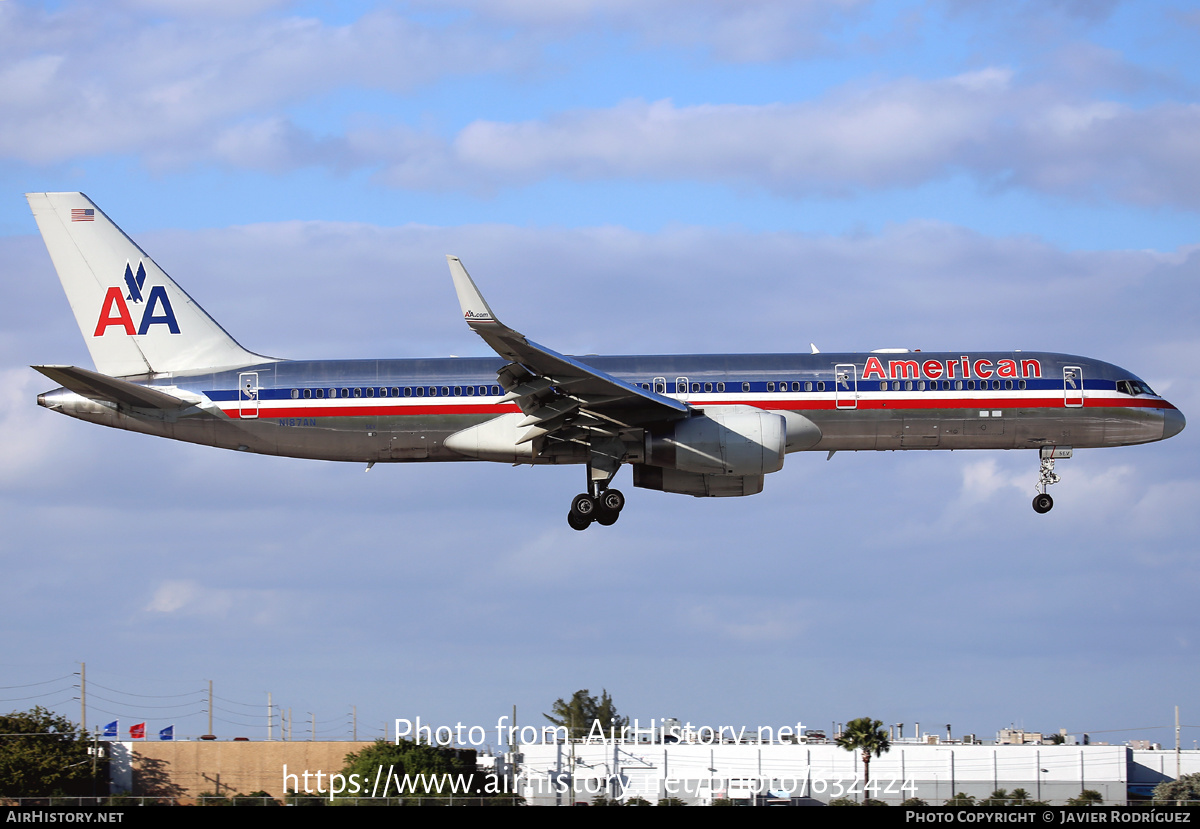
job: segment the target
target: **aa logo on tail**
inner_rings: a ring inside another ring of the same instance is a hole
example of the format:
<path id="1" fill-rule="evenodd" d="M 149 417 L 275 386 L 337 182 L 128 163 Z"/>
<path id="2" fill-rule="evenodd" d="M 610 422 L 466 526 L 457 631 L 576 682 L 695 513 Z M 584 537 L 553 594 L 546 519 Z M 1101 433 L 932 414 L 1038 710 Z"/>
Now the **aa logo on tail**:
<path id="1" fill-rule="evenodd" d="M 161 285 L 151 286 L 147 297 L 142 297 L 146 279 L 146 269 L 140 260 L 135 274 L 129 262 L 125 267 L 124 280 L 128 292 L 127 296 L 120 287 L 114 286 L 108 288 L 103 301 L 93 337 L 103 336 L 109 327 L 116 326 L 124 330 L 127 335 L 145 335 L 153 324 L 164 324 L 172 334 L 180 334 L 180 329 L 165 288 Z M 142 306 L 140 321 L 136 330 L 127 300 L 137 306 Z"/>

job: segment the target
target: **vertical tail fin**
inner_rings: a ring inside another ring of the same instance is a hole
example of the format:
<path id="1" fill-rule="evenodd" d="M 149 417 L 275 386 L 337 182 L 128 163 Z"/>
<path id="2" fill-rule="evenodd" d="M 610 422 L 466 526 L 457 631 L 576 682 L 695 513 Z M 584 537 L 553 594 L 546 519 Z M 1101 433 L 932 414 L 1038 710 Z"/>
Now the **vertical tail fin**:
<path id="1" fill-rule="evenodd" d="M 226 368 L 262 362 L 269 359 L 245 350 L 205 312 L 153 260 L 82 193 L 31 193 L 26 196 L 97 370 L 109 376 L 126 376 Z"/>

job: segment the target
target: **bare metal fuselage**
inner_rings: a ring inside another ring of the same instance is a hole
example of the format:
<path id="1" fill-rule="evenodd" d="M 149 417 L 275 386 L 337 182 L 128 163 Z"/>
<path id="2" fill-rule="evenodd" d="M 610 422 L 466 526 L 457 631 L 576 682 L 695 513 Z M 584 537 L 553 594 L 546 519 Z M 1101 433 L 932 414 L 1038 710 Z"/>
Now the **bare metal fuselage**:
<path id="1" fill-rule="evenodd" d="M 1118 392 L 1118 382 L 1138 378 L 1110 364 L 1073 356 L 1033 352 L 998 353 L 914 354 L 919 372 L 902 380 L 886 376 L 891 354 L 874 358 L 885 368 L 883 380 L 868 362 L 869 354 L 689 355 L 578 358 L 584 363 L 621 379 L 684 401 L 697 412 L 748 406 L 784 415 L 789 427 L 787 451 L 939 449 L 1019 449 L 1061 444 L 1081 448 L 1138 444 L 1164 439 L 1182 428 L 1183 418 L 1171 404 L 1157 396 Z M 534 463 L 585 463 L 587 452 L 569 444 L 492 459 L 486 452 L 469 454 L 445 446 L 451 436 L 518 409 L 495 383 L 499 359 L 452 358 L 421 360 L 273 362 L 231 371 L 136 381 L 154 387 L 196 394 L 199 405 L 173 411 L 89 400 L 63 388 L 38 397 L 42 405 L 90 422 L 194 443 L 265 454 L 336 461 L 381 462 L 489 459 Z M 1037 366 L 1037 377 L 924 377 L 921 364 L 961 365 L 965 357 L 968 366 L 1005 360 Z M 643 429 L 624 433 L 628 462 L 642 462 Z M 792 419 L 802 419 L 817 428 L 792 428 Z"/>

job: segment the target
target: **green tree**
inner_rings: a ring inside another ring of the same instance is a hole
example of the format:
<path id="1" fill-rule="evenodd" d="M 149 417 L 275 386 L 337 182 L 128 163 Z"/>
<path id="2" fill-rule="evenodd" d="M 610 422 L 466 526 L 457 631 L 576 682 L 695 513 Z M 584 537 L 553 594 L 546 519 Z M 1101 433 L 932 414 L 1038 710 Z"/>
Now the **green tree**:
<path id="1" fill-rule="evenodd" d="M 1153 799 L 1157 803 L 1187 801 L 1200 801 L 1200 773 L 1181 775 L 1177 780 L 1167 780 L 1160 783 L 1154 788 Z"/>
<path id="2" fill-rule="evenodd" d="M 590 694 L 586 688 L 574 693 L 569 701 L 560 698 L 552 705 L 552 713 L 542 715 L 556 726 L 566 728 L 571 739 L 587 737 L 593 728 L 593 723 L 598 722 L 606 735 L 610 734 L 610 729 L 614 727 L 619 737 L 622 728 L 628 725 L 630 719 L 618 715 L 616 707 L 610 695 L 604 690 L 599 698 Z"/>
<path id="3" fill-rule="evenodd" d="M 487 779 L 477 771 L 476 752 L 472 749 L 459 749 L 425 744 L 403 739 L 396 743 L 380 739 L 358 752 L 348 754 L 345 759 L 346 765 L 341 772 L 344 780 L 366 781 L 369 787 L 381 773 L 388 778 L 387 793 L 398 795 L 396 779 L 405 781 L 407 774 L 408 790 L 403 793 L 412 796 L 489 796 Z M 348 781 L 347 789 L 341 793 L 343 797 L 369 797 L 374 793 L 369 789 L 353 792 Z M 377 796 L 384 796 L 384 786 L 381 782 Z"/>
<path id="4" fill-rule="evenodd" d="M 1104 799 L 1100 792 L 1095 790 L 1083 789 L 1079 795 L 1066 801 L 1068 806 L 1090 806 L 1103 805 Z"/>
<path id="5" fill-rule="evenodd" d="M 864 770 L 864 778 L 863 797 L 869 799 L 869 766 L 872 754 L 877 758 L 890 749 L 890 741 L 881 721 L 865 717 L 849 721 L 841 735 L 837 738 L 836 743 L 848 751 L 861 751 Z"/>
<path id="6" fill-rule="evenodd" d="M 98 780 L 107 779 L 107 760 L 94 759 L 89 750 L 91 744 L 72 721 L 39 707 L 27 711 L 0 715 L 0 797 L 40 797 L 56 795 L 93 795 L 93 767 L 95 763 Z"/>

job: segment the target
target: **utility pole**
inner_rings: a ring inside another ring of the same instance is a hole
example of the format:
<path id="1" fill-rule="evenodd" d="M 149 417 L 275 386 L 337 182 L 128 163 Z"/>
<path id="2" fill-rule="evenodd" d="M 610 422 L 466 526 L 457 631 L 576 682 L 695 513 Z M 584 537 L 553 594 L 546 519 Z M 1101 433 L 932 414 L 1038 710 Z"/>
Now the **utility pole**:
<path id="1" fill-rule="evenodd" d="M 1176 781 L 1180 778 L 1181 774 L 1180 737 L 1179 706 L 1175 705 L 1175 729 L 1176 767 Z"/>
<path id="2" fill-rule="evenodd" d="M 213 689 L 212 691 L 213 682 L 210 678 L 208 681 L 208 728 L 207 733 L 213 736 Z"/>
<path id="3" fill-rule="evenodd" d="M 353 723 L 352 728 L 353 740 L 357 743 L 357 712 L 356 705 L 352 705 L 352 721 Z"/>
<path id="4" fill-rule="evenodd" d="M 88 731 L 88 663 L 79 661 L 79 731 Z"/>
<path id="5" fill-rule="evenodd" d="M 266 693 L 268 697 L 267 708 L 267 741 L 272 741 L 272 721 L 273 717 L 272 700 L 271 692 Z"/>

